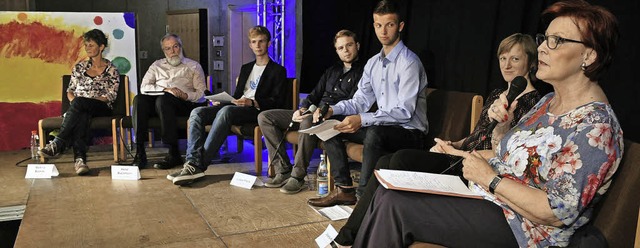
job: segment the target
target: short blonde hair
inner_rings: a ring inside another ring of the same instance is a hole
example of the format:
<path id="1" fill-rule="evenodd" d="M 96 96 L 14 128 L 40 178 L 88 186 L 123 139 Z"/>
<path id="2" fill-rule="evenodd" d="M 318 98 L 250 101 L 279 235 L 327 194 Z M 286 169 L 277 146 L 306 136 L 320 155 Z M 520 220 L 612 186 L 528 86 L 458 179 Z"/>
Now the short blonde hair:
<path id="1" fill-rule="evenodd" d="M 262 26 L 255 26 L 249 30 L 248 36 L 250 39 L 256 36 L 261 35 L 265 35 L 267 39 L 267 41 L 269 41 L 271 40 L 271 36 L 270 32 L 266 27 Z"/>

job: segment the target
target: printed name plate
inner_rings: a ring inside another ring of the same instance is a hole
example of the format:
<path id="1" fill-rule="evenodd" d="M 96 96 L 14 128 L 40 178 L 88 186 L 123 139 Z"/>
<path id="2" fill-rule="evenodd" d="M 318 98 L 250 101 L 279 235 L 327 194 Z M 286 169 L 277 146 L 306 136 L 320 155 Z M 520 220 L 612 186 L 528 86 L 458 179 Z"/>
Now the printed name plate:
<path id="1" fill-rule="evenodd" d="M 230 184 L 231 185 L 247 189 L 251 189 L 254 185 L 258 186 L 262 186 L 264 185 L 261 180 L 257 180 L 257 177 L 239 172 L 235 172 L 234 176 L 231 181 Z"/>
<path id="2" fill-rule="evenodd" d="M 58 170 L 57 169 L 54 164 L 28 164 L 26 173 L 25 178 L 50 178 L 53 176 L 58 176 L 59 174 Z"/>
<path id="3" fill-rule="evenodd" d="M 111 165 L 112 180 L 137 180 L 141 179 L 139 169 L 137 166 L 127 166 Z"/>

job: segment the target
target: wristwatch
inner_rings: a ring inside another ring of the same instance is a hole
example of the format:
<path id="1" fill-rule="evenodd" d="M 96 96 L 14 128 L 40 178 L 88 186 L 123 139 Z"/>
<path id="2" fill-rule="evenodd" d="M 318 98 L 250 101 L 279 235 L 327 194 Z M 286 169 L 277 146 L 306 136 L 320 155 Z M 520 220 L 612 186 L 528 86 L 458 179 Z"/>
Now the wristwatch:
<path id="1" fill-rule="evenodd" d="M 489 185 L 489 189 L 490 193 L 495 194 L 495 190 L 497 186 L 501 181 L 503 177 L 500 175 L 496 175 L 492 180 Z"/>

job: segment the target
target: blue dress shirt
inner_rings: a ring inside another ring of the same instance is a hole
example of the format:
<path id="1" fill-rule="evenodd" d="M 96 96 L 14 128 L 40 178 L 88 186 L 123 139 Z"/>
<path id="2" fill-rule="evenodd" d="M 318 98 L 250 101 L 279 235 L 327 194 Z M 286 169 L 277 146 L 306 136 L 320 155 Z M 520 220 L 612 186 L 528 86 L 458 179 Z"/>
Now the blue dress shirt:
<path id="1" fill-rule="evenodd" d="M 411 51 L 400 41 L 386 57 L 383 50 L 366 62 L 362 77 L 358 84 L 358 89 L 352 99 L 340 101 L 332 107 L 334 115 L 352 115 L 359 114 L 361 118 L 363 127 L 375 125 L 382 126 L 399 125 L 406 129 L 417 129 L 427 133 L 428 129 L 426 96 L 427 76 L 422 64 L 417 55 Z M 375 112 L 367 112 L 376 101 L 379 109 Z"/>

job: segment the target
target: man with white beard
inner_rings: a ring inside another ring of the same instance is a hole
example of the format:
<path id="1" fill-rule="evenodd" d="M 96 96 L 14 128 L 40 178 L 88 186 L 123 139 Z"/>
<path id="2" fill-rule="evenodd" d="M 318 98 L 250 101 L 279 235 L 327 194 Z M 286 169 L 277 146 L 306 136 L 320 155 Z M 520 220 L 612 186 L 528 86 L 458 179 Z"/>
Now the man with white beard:
<path id="1" fill-rule="evenodd" d="M 140 93 L 134 98 L 133 107 L 133 125 L 135 130 L 137 150 L 134 160 L 133 165 L 143 168 L 147 166 L 147 160 L 144 143 L 147 139 L 148 127 L 148 122 L 151 117 L 159 117 L 161 124 L 161 136 L 163 143 L 169 145 L 169 151 L 163 161 L 153 164 L 156 169 L 167 169 L 183 163 L 178 146 L 177 117 L 183 116 L 188 117 L 193 108 L 205 105 L 204 92 L 206 88 L 205 83 L 205 77 L 202 67 L 198 62 L 184 57 L 181 38 L 174 34 L 167 34 L 159 41 L 165 57 L 154 62 L 149 68 L 142 80 L 140 87 Z"/>

